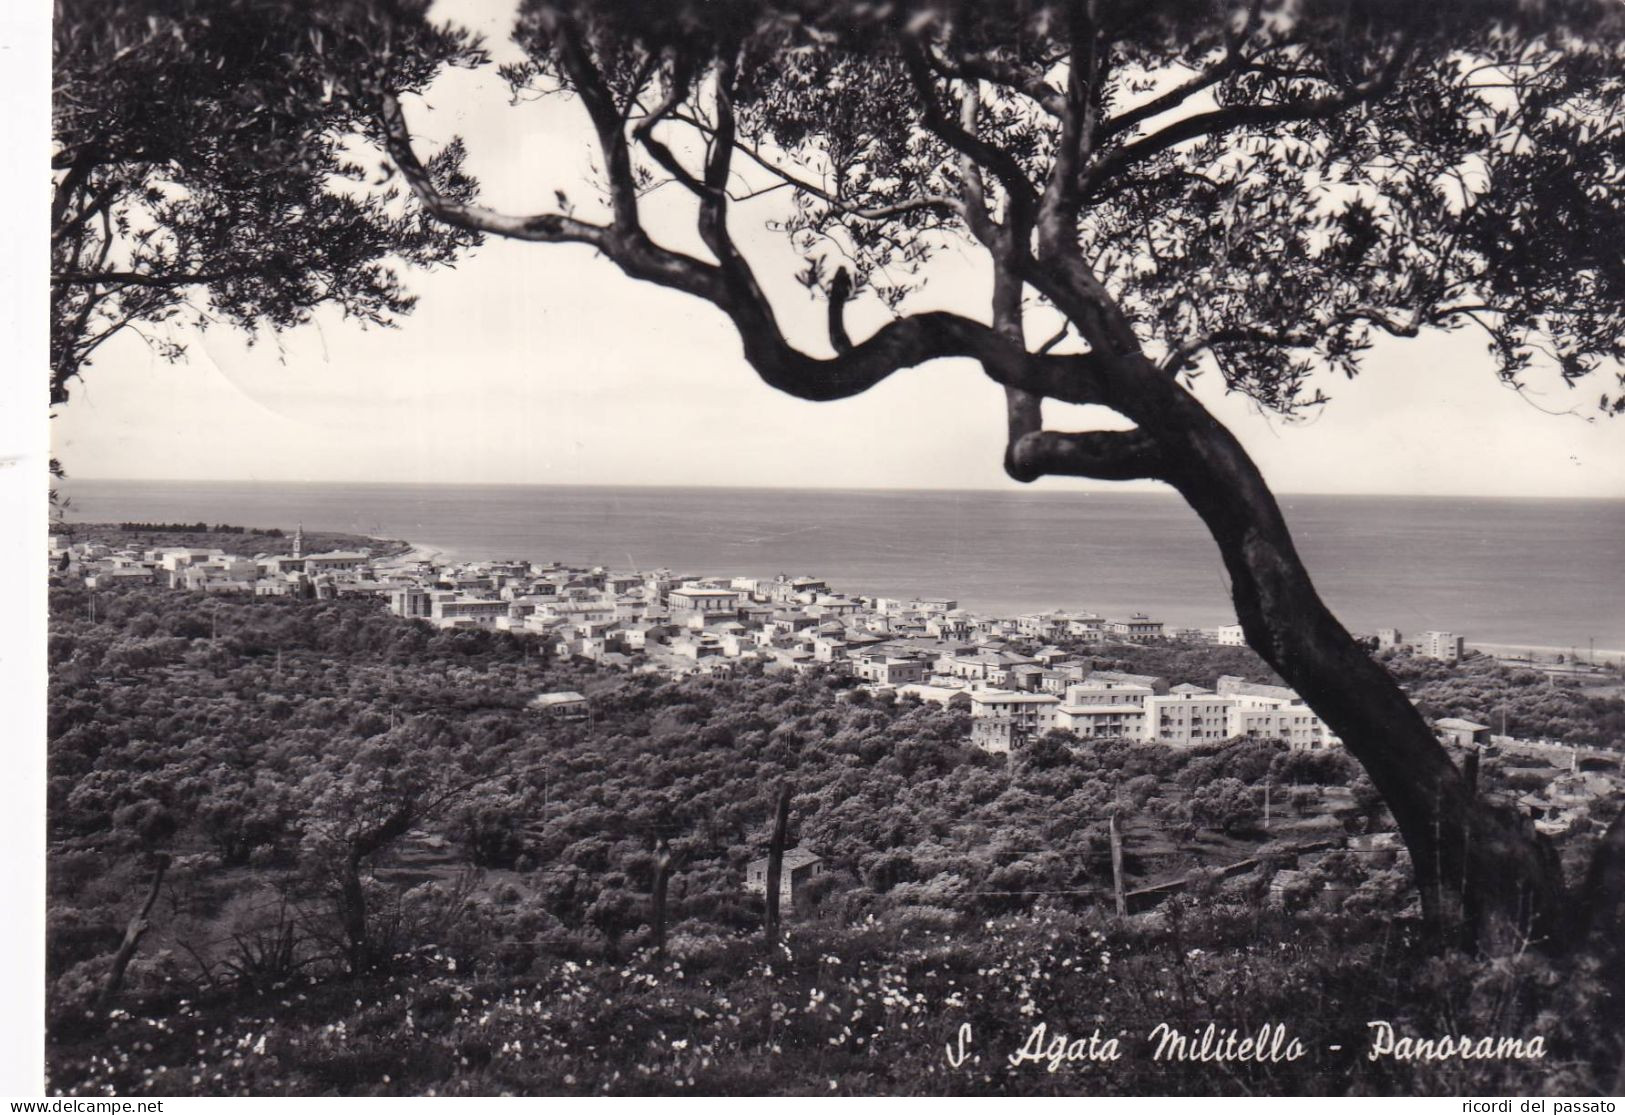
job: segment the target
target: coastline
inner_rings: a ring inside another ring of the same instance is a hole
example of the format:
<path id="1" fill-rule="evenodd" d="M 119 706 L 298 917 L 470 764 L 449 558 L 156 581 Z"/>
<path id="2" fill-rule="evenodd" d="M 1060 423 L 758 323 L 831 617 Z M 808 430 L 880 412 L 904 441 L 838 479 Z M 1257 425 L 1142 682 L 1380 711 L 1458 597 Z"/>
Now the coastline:
<path id="1" fill-rule="evenodd" d="M 286 523 L 412 541 L 415 558 L 436 550 L 438 562 L 535 556 L 572 564 L 761 576 L 811 571 L 849 592 L 903 598 L 917 591 L 955 598 L 965 609 L 992 615 L 1018 615 L 1061 607 L 1110 614 L 1145 611 L 1179 627 L 1212 628 L 1235 619 L 1221 564 L 1198 520 L 1175 500 L 1122 492 L 1060 502 L 1010 498 L 998 493 L 714 490 L 647 486 L 242 484 L 127 484 L 79 481 L 73 519 Z M 1584 657 L 1588 638 L 1610 649 L 1625 647 L 1625 615 L 1612 594 L 1625 528 L 1620 502 L 1469 500 L 1442 508 L 1434 501 L 1293 496 L 1285 509 L 1322 594 L 1342 622 L 1354 632 L 1450 630 L 1499 654 L 1528 648 L 1538 655 Z M 1554 570 L 1546 544 L 1564 538 L 1564 562 Z"/>
<path id="2" fill-rule="evenodd" d="M 1523 644 L 1482 643 L 1468 640 L 1468 649 L 1482 652 L 1498 658 L 1524 659 L 1532 662 L 1555 663 L 1558 656 L 1562 656 L 1565 663 L 1582 666 L 1593 663 L 1600 666 L 1610 664 L 1625 664 L 1625 649 L 1597 647 L 1593 650 L 1585 645 L 1560 646 Z"/>
<path id="3" fill-rule="evenodd" d="M 1521 660 L 1533 663 L 1554 664 L 1561 655 L 1564 663 L 1578 665 L 1625 665 L 1625 649 L 1597 647 L 1559 646 L 1546 644 L 1477 642 L 1468 639 L 1466 649 L 1504 660 Z M 459 559 L 445 550 L 402 539 L 409 549 L 378 564 L 383 567 L 404 566 L 418 562 L 457 564 L 467 561 L 476 562 L 480 559 Z M 1189 626 L 1172 620 L 1169 624 L 1170 629 L 1181 629 Z M 534 562 L 547 560 L 525 555 L 522 559 Z M 1051 610 L 1064 610 L 1061 605 L 1055 605 Z M 914 590 L 929 593 L 929 589 Z"/>
<path id="4" fill-rule="evenodd" d="M 446 557 L 445 551 L 435 549 L 407 540 L 402 540 L 408 548 L 402 553 L 394 555 L 378 563 L 382 567 L 402 566 L 419 562 L 438 562 Z"/>

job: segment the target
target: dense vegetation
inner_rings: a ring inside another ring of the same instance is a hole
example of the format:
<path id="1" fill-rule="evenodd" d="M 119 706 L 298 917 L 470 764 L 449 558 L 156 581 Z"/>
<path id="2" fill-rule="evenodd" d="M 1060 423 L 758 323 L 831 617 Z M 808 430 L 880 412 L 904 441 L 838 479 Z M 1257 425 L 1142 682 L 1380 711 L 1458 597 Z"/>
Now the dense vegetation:
<path id="1" fill-rule="evenodd" d="M 1462 717 L 1488 725 L 1500 734 L 1505 714 L 1505 734 L 1524 739 L 1547 738 L 1625 750 L 1625 698 L 1589 694 L 1573 680 L 1556 678 L 1535 669 L 1504 665 L 1485 655 L 1474 655 L 1454 664 L 1402 653 L 1385 655 L 1384 664 L 1405 688 L 1421 710 L 1430 717 Z"/>
<path id="2" fill-rule="evenodd" d="M 291 553 L 293 534 L 280 528 L 257 528 L 226 524 L 132 523 L 84 523 L 61 521 L 52 523 L 52 532 L 71 544 L 98 543 L 114 549 L 156 550 L 166 548 L 216 549 L 246 556 Z M 329 531 L 304 531 L 304 550 L 307 554 L 325 551 L 370 549 L 376 559 L 405 553 L 410 547 L 406 541 L 382 540 L 362 535 Z"/>
<path id="3" fill-rule="evenodd" d="M 137 589 L 98 594 L 93 623 L 84 589 L 52 591 L 49 954 L 52 1087 L 69 1092 L 774 1091 L 1104 1091 L 1389 1090 L 1499 1091 L 1551 1077 L 1551 1064 L 1427 1065 L 1353 1063 L 1328 1075 L 1325 1044 L 1363 1050 L 1368 1017 L 1442 1034 L 1466 1017 L 1485 1032 L 1538 1031 L 1563 1049 L 1569 1090 L 1588 1088 L 1585 1043 L 1553 1009 L 1588 988 L 1534 958 L 1494 969 L 1430 960 L 1420 981 L 1402 973 L 1421 961 L 1403 858 L 1332 851 L 1271 894 L 1272 866 L 1291 863 L 1291 846 L 1382 825 L 1380 800 L 1347 759 L 1254 742 L 1186 751 L 1048 737 L 1009 763 L 968 746 L 964 712 L 873 698 L 830 676 L 668 680 L 549 661 L 529 637 L 474 631 L 443 632 L 388 616 L 375 601 L 211 600 L 212 617 L 189 594 Z M 785 781 L 796 789 L 791 841 L 819 853 L 831 870 L 804 890 L 782 952 L 760 953 L 761 898 L 743 891 L 743 865 L 764 852 L 773 797 Z M 1286 1022 L 1316 1048 L 1304 1064 L 1215 1067 L 1150 1063 L 1139 1039 L 1160 1019 L 1190 1027 Z M 1008 1071 L 1002 1060 L 1043 1019 L 1056 1031 L 1138 1034 L 1115 1065 Z M 1190 878 L 1183 898 L 1123 922 L 1113 917 L 1107 814 L 1123 819 L 1129 887 Z M 149 886 L 158 853 L 172 857 L 147 934 L 110 1015 L 97 1000 L 126 924 Z M 650 894 L 658 839 L 673 851 L 667 950 L 654 951 Z M 594 702 L 591 722 L 552 721 L 525 707 L 536 691 L 578 688 Z M 949 1077 L 939 1051 L 970 1020 L 984 1060 Z M 1255 856 L 1265 869 L 1225 880 L 1203 870 Z M 1145 669 L 1162 652 L 1119 648 L 1111 662 Z"/>

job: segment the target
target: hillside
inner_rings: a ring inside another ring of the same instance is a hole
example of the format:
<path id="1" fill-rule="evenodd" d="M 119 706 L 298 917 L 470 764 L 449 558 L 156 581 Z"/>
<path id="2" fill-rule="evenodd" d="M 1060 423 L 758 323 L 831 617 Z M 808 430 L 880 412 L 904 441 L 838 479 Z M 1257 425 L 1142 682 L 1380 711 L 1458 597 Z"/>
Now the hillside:
<path id="1" fill-rule="evenodd" d="M 79 589 L 52 590 L 48 950 L 51 1086 L 68 1094 L 221 1092 L 782 1092 L 1501 1092 L 1553 1086 L 1550 1065 L 1328 1061 L 1325 1045 L 1364 1049 L 1366 1019 L 1387 1019 L 1432 1034 L 1451 1026 L 1522 1027 L 1563 1049 L 1565 1091 L 1587 1090 L 1589 1046 L 1564 1005 L 1593 984 L 1556 976 L 1533 953 L 1510 969 L 1429 958 L 1415 931 L 1402 855 L 1337 846 L 1385 821 L 1368 783 L 1345 758 L 1257 741 L 1184 750 L 1049 736 L 1012 763 L 969 746 L 964 712 L 870 699 L 833 676 L 666 680 L 547 660 L 532 638 L 398 621 L 370 600 L 224 599 L 205 617 L 190 594 L 134 589 L 100 594 L 94 623 Z M 1319 1044 L 1313 1061 L 1215 1067 L 1149 1061 L 1144 1052 L 1105 1067 L 1018 1071 L 1001 1061 L 1044 1019 L 1055 1030 L 1141 1038 L 1159 1020 L 1188 1027 L 1284 1024 Z M 792 843 L 819 855 L 828 870 L 799 891 L 783 949 L 762 951 L 762 899 L 743 888 L 745 864 L 765 853 L 771 804 L 783 783 L 793 786 Z M 1107 815 L 1115 810 L 1125 833 L 1127 887 L 1189 879 L 1183 895 L 1127 920 L 1113 915 Z M 108 1015 L 95 1002 L 126 924 L 142 903 L 160 855 L 171 857 L 147 933 Z M 590 721 L 552 721 L 525 707 L 538 691 L 583 691 L 594 704 Z M 979 1070 L 948 1075 L 940 1052 L 966 1020 L 987 1040 Z M 656 950 L 652 894 L 658 842 L 672 853 L 665 955 Z M 1255 857 L 1263 866 L 1221 883 L 1210 870 Z M 1601 816 L 1576 827 L 1569 843 L 1592 841 Z M 152 1053 L 127 1064 L 115 1052 L 139 1046 Z"/>

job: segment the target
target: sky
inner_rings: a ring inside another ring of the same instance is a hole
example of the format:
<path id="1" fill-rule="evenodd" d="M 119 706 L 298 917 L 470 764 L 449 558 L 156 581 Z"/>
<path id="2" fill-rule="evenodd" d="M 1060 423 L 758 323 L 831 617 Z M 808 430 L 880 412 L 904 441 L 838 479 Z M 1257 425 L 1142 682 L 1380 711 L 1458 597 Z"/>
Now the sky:
<path id="1" fill-rule="evenodd" d="M 168 364 L 132 334 L 108 345 L 51 424 L 53 449 L 74 476 L 188 479 L 942 488 L 1012 488 L 1002 471 L 1003 407 L 999 389 L 972 363 L 940 361 L 898 374 L 858 399 L 816 405 L 778 394 L 755 378 L 723 314 L 699 300 L 631 280 L 585 247 L 490 240 L 452 270 L 407 275 L 420 304 L 395 330 L 365 329 L 327 313 L 307 327 L 255 342 L 225 328 L 189 338 L 186 361 Z M 1288 422 L 1223 393 L 1213 372 L 1198 380 L 1198 394 L 1241 439 L 1279 492 L 1625 497 L 1625 424 L 1584 418 L 1597 391 L 1536 383 L 1523 395 L 1497 384 L 1481 338 L 1465 332 L 1378 344 L 1359 379 L 1321 384 L 1334 401 L 1306 421 Z M 560 97 L 510 108 L 506 86 L 491 70 L 451 72 L 409 109 L 422 155 L 460 133 L 487 204 L 515 213 L 552 209 L 555 186 L 589 209 L 580 184 L 592 171 L 581 106 Z M 800 262 L 779 236 L 764 229 L 782 193 L 736 208 L 733 226 L 767 287 L 787 333 L 809 352 L 824 353 L 823 304 L 790 279 Z M 985 319 L 988 279 L 970 251 L 933 261 L 930 281 L 909 309 L 951 308 Z M 649 198 L 649 224 L 665 242 L 698 253 L 686 198 L 669 189 Z M 500 5 L 463 0 L 440 11 L 481 26 L 500 60 L 506 57 Z M 1051 428 L 1088 429 L 1124 426 L 1114 415 L 1049 403 Z M 872 299 L 851 306 L 848 325 L 858 338 L 885 319 Z M 1050 478 L 1044 487 L 1126 487 Z"/>

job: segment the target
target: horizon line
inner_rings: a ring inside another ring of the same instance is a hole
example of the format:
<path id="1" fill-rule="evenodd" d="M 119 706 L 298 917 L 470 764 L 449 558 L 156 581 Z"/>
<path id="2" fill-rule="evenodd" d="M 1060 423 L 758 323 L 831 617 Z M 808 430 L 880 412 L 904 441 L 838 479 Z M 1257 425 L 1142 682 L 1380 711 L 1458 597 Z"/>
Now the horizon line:
<path id="1" fill-rule="evenodd" d="M 724 491 L 948 494 L 1123 495 L 1155 495 L 1183 499 L 1179 492 L 1164 482 L 1152 487 L 1117 485 L 1110 487 L 1037 488 L 1032 486 L 994 487 L 833 486 L 690 483 L 567 482 L 522 480 L 338 480 L 120 476 L 69 476 L 57 480 L 56 487 L 71 486 L 74 482 L 230 485 L 264 485 L 519 488 L 579 488 L 622 490 L 711 490 Z M 1478 499 L 1625 502 L 1625 495 L 1530 495 L 1460 492 L 1329 491 L 1325 490 L 1270 489 L 1276 497 L 1309 496 L 1412 499 Z"/>

